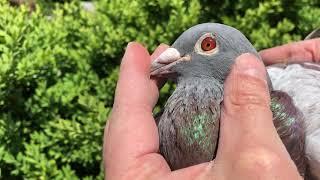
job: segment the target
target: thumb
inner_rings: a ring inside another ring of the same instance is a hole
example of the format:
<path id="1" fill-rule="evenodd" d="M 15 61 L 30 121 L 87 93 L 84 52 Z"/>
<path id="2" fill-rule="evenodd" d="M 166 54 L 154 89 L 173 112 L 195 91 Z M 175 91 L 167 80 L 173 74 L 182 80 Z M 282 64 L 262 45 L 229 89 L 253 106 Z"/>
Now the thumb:
<path id="1" fill-rule="evenodd" d="M 254 171 L 263 172 L 267 171 L 273 173 L 277 176 L 279 172 L 279 166 L 286 166 L 288 171 L 296 169 L 289 155 L 281 141 L 273 124 L 272 113 L 269 106 L 270 102 L 270 97 L 266 77 L 266 70 L 262 62 L 254 56 L 249 54 L 244 54 L 237 58 L 235 63 L 225 83 L 223 107 L 221 117 L 221 128 L 218 152 L 216 160 L 217 164 L 222 164 L 230 172 L 235 175 L 240 175 L 244 173 Z"/>
<path id="2" fill-rule="evenodd" d="M 256 138 L 263 138 L 265 133 L 276 133 L 272 120 L 272 114 L 269 106 L 270 102 L 270 98 L 266 78 L 266 71 L 262 62 L 254 56 L 250 54 L 243 54 L 237 58 L 235 63 L 226 81 L 224 89 L 224 102 L 222 112 L 222 120 L 221 125 L 222 131 L 226 130 L 229 134 L 221 135 L 231 140 L 242 135 L 249 132 L 254 134 Z M 231 131 L 238 134 L 229 133 Z M 261 130 L 265 131 L 267 132 L 262 132 Z"/>

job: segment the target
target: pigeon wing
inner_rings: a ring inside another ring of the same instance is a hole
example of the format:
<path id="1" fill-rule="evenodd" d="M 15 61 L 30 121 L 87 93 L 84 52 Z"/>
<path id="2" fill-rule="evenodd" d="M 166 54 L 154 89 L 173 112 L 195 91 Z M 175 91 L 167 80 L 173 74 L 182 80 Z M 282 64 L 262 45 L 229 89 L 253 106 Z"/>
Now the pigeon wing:
<path id="1" fill-rule="evenodd" d="M 268 72 L 272 82 L 274 90 L 282 91 L 287 93 L 292 99 L 295 105 L 302 113 L 304 117 L 306 131 L 305 133 L 306 137 L 305 141 L 305 151 L 311 173 L 320 179 L 320 92 L 320 64 L 310 63 L 302 63 L 298 64 L 292 64 L 280 66 L 271 66 L 267 67 Z"/>

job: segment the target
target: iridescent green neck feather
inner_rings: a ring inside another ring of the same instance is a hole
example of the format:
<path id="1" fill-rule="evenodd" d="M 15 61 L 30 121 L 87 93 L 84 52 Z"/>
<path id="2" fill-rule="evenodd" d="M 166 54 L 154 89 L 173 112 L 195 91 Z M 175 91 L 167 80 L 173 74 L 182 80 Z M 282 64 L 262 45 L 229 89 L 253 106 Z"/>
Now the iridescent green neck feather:
<path id="1" fill-rule="evenodd" d="M 168 100 L 163 113 L 159 121 L 158 125 L 160 140 L 160 151 L 167 161 L 172 169 L 178 169 L 204 162 L 212 160 L 214 158 L 218 140 L 220 112 L 220 105 L 223 95 L 223 85 L 213 79 L 194 78 L 192 79 L 179 82 L 175 91 Z"/>

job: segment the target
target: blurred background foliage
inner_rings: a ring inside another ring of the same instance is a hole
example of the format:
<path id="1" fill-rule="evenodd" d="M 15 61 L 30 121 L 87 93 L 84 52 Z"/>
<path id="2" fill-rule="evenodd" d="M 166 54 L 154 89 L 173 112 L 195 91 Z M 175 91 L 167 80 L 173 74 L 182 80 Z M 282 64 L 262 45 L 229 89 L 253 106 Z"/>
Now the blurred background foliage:
<path id="1" fill-rule="evenodd" d="M 113 98 L 118 72 L 118 67 L 126 45 L 130 41 L 138 41 L 144 44 L 151 51 L 161 43 L 170 44 L 182 32 L 193 25 L 203 22 L 215 22 L 224 23 L 235 27 L 242 31 L 251 41 L 258 50 L 290 42 L 299 40 L 314 29 L 320 26 L 320 0 L 224 0 L 191 0 L 187 1 L 179 0 L 103 0 L 91 1 L 93 8 L 86 8 L 84 2 L 73 0 L 0 0 L 0 161 L 1 179 L 103 179 L 104 175 L 102 164 L 102 139 L 104 126 L 113 104 Z M 160 107 L 174 87 L 169 84 L 162 89 L 159 103 Z"/>

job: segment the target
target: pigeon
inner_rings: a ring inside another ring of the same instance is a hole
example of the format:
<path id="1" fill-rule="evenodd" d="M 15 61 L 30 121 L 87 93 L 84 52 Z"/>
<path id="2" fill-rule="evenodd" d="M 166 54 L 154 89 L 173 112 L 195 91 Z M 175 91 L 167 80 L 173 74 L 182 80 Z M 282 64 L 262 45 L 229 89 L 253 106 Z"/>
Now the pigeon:
<path id="1" fill-rule="evenodd" d="M 167 101 L 161 112 L 155 116 L 159 134 L 160 145 L 159 150 L 168 163 L 171 169 L 175 170 L 215 159 L 219 138 L 219 126 L 221 106 L 223 99 L 223 85 L 236 58 L 244 53 L 251 53 L 261 60 L 259 54 L 250 42 L 239 30 L 223 24 L 213 23 L 205 23 L 193 26 L 181 34 L 171 46 L 152 62 L 150 70 L 150 76 L 170 79 L 176 82 L 176 88 Z M 313 177 L 316 171 L 320 172 L 316 167 L 320 167 L 320 149 L 315 147 L 320 147 L 320 133 L 319 129 L 320 123 L 317 119 L 320 115 L 320 92 L 320 78 L 320 66 L 316 64 L 305 63 L 303 64 L 288 64 L 284 66 L 273 66 L 267 67 L 267 78 L 271 99 L 270 108 L 273 114 L 273 122 L 281 139 L 295 164 L 301 176 L 306 177 Z"/>

